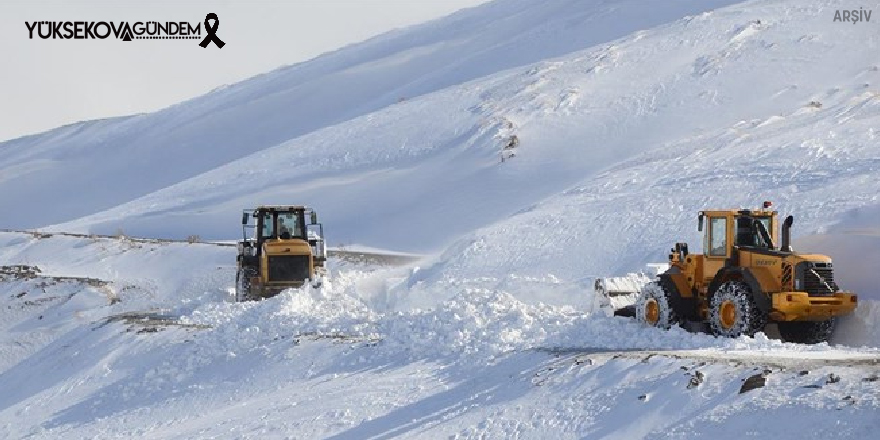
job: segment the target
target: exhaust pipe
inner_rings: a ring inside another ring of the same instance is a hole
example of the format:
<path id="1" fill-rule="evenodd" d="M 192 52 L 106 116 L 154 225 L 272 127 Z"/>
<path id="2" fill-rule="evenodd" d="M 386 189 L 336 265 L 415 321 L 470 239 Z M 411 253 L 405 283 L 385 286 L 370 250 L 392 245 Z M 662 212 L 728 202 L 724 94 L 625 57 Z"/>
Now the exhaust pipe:
<path id="1" fill-rule="evenodd" d="M 790 239 L 790 229 L 793 223 L 793 216 L 788 215 L 782 225 L 782 232 L 781 245 L 780 250 L 784 252 L 791 252 Z"/>

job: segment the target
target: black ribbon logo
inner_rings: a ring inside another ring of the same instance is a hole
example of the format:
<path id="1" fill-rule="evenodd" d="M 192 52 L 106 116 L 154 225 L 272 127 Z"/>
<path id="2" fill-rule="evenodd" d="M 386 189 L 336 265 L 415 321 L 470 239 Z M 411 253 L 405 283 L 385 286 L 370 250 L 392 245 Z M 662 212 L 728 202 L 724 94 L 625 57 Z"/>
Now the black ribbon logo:
<path id="1" fill-rule="evenodd" d="M 205 38 L 200 42 L 199 46 L 206 48 L 212 41 L 218 48 L 222 48 L 226 44 L 215 35 L 219 26 L 219 21 L 218 16 L 214 13 L 209 13 L 206 17 L 204 22 L 205 26 L 206 34 Z M 208 21 L 212 19 L 215 21 L 212 27 Z"/>

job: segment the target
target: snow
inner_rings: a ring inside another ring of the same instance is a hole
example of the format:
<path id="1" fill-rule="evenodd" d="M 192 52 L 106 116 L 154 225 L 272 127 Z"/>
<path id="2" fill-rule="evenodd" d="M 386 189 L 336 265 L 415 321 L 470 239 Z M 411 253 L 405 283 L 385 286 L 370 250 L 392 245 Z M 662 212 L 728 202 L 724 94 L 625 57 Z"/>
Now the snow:
<path id="1" fill-rule="evenodd" d="M 800 237 L 792 243 L 796 250 L 804 249 L 819 250 L 833 258 L 837 275 L 841 279 L 847 280 L 846 287 L 860 294 L 862 298 L 880 299 L 880 291 L 874 278 L 863 274 L 875 274 L 880 272 L 880 225 L 877 215 L 880 211 L 880 204 L 874 204 L 853 209 L 844 213 L 838 223 L 824 227 L 815 234 Z"/>
<path id="2" fill-rule="evenodd" d="M 677 2 L 671 5 L 642 0 L 606 2 L 500 0 L 426 24 L 399 31 L 237 84 L 153 114 L 87 122 L 0 144 L 0 202 L 3 227 L 39 229 L 32 233 L 0 232 L 0 263 L 39 267 L 40 275 L 18 276 L 5 267 L 0 278 L 0 438 L 714 438 L 871 438 L 880 421 L 880 296 L 877 292 L 878 200 L 876 129 L 879 125 L 877 36 L 866 25 L 839 27 L 831 18 L 844 2 L 832 0 L 810 5 L 794 0 Z M 594 310 L 593 280 L 640 270 L 682 240 L 698 251 L 697 210 L 755 206 L 769 198 L 783 215 L 794 214 L 795 250 L 832 255 L 838 284 L 861 295 L 857 313 L 842 319 L 830 344 L 786 344 L 765 334 L 727 340 L 674 327 L 666 332 Z M 236 248 L 212 243 L 158 242 L 53 233 L 67 231 L 229 241 L 237 236 L 241 209 L 257 204 L 303 203 L 316 208 L 334 249 L 402 256 L 397 267 L 339 252 L 328 261 L 329 275 L 322 289 L 293 289 L 267 301 L 232 303 Z M 501 162 L 502 149 L 516 135 L 515 156 Z M 743 393 L 741 386 L 764 378 L 764 386 Z"/>
<path id="3" fill-rule="evenodd" d="M 231 221 L 242 207 L 294 198 L 316 208 L 325 222 L 329 245 L 348 243 L 420 253 L 439 252 L 482 227 L 494 228 L 501 243 L 499 269 L 506 272 L 508 259 L 528 254 L 523 263 L 542 273 L 574 245 L 593 254 L 565 272 L 620 273 L 666 254 L 656 243 L 696 242 L 693 213 L 707 206 L 755 206 L 766 198 L 798 217 L 797 236 L 833 223 L 846 211 L 872 202 L 876 194 L 876 154 L 872 132 L 877 125 L 876 38 L 857 29 L 839 33 L 826 21 L 827 9 L 794 7 L 785 2 L 762 2 L 691 16 L 528 66 L 517 67 L 412 99 L 302 135 L 106 211 L 54 226 L 53 229 L 115 233 L 119 228 L 133 235 L 185 237 L 196 232 L 205 239 L 234 237 Z M 544 236 L 525 242 L 550 255 L 508 251 L 507 236 L 539 233 Z M 500 163 L 501 147 L 511 133 L 521 140 L 516 158 Z M 627 249 L 619 257 L 597 261 L 595 250 L 605 242 Z M 475 269 L 483 276 L 495 256 L 476 253 L 481 263 Z M 646 234 L 631 234 L 649 218 L 661 223 Z M 623 258 L 632 254 L 645 255 L 639 262 Z M 531 255 L 548 263 L 532 265 Z M 809 107 L 810 101 L 821 101 L 822 108 Z M 664 14 L 681 12 L 671 7 Z"/>
<path id="4" fill-rule="evenodd" d="M 516 68 L 611 41 L 633 32 L 736 1 L 712 0 L 676 5 L 655 14 L 643 14 L 644 0 L 629 0 L 612 4 L 559 0 L 543 5 L 527 0 L 504 0 L 461 11 L 443 19 L 389 33 L 295 65 L 284 67 L 150 114 L 73 124 L 49 132 L 1 143 L 0 206 L 53 206 L 34 217 L 0 211 L 0 224 L 18 228 L 32 228 L 68 221 L 119 205 L 242 158 L 257 155 L 234 168 L 241 178 L 266 191 L 254 195 L 241 187 L 223 188 L 224 180 L 237 185 L 241 182 L 228 176 L 204 182 L 209 192 L 200 195 L 230 201 L 225 209 L 211 208 L 194 218 L 188 210 L 168 212 L 154 223 L 143 224 L 144 219 L 124 223 L 125 232 L 133 235 L 185 237 L 211 217 L 210 234 L 201 229 L 204 238 L 228 238 L 234 234 L 227 219 L 256 200 L 272 202 L 295 195 L 296 201 L 318 206 L 330 218 L 341 219 L 342 204 L 321 205 L 325 199 L 344 197 L 321 188 L 353 184 L 369 174 L 380 180 L 405 163 L 390 164 L 388 159 L 414 158 L 418 153 L 465 143 L 480 130 L 479 124 L 495 125 L 490 116 L 480 117 L 465 100 L 453 105 L 441 99 L 421 100 L 428 94 L 510 68 Z M 260 155 L 268 148 L 335 125 L 340 128 L 318 144 L 291 145 L 284 157 Z M 373 222 L 396 206 L 378 207 L 375 212 L 364 206 L 372 193 L 366 191 L 360 198 L 340 200 L 351 205 L 345 214 L 362 213 L 361 220 Z M 375 135 L 412 125 L 414 121 L 422 128 L 384 137 Z M 346 172 L 314 174 L 318 165 Z M 360 117 L 376 124 L 344 127 Z M 369 116 L 380 109 L 390 110 L 389 119 Z M 481 91 L 473 88 L 467 95 L 476 102 Z M 337 231 L 355 226 L 328 222 Z M 366 170 L 356 169 L 365 159 L 373 165 Z M 384 242 L 373 240 L 362 244 L 383 247 Z M 243 200 L 228 200 L 235 194 L 218 192 L 235 191 Z M 421 124 L 437 116 L 437 125 Z M 93 168 L 96 162 L 103 164 L 100 173 Z M 481 129 L 491 137 L 492 126 Z M 290 184 L 312 186 L 308 191 Z M 336 235 L 347 241 L 359 237 Z M 421 194 L 433 187 L 420 185 Z M 368 145 L 352 148 L 365 139 Z M 396 121 L 406 113 L 413 116 Z M 435 174 L 449 170 L 442 166 Z M 294 152 L 303 147 L 303 156 Z"/>
<path id="5" fill-rule="evenodd" d="M 375 436 L 434 437 L 442 435 L 542 437 L 552 427 L 564 438 L 588 435 L 644 436 L 681 431 L 691 435 L 752 417 L 754 411 L 805 411 L 823 421 L 844 423 L 848 432 L 861 433 L 871 425 L 863 420 L 879 409 L 877 382 L 868 381 L 880 360 L 877 319 L 865 320 L 869 336 L 843 345 L 803 345 L 783 343 L 760 334 L 753 338 L 719 339 L 674 328 L 668 331 L 646 328 L 632 320 L 609 317 L 573 307 L 523 303 L 505 291 L 446 285 L 412 290 L 411 295 L 444 295 L 453 290 L 452 298 L 431 308 L 392 307 L 384 296 L 405 283 L 413 268 L 378 267 L 330 259 L 330 277 L 322 289 L 288 290 L 270 301 L 230 303 L 231 271 L 227 264 L 234 260 L 234 248 L 208 244 L 162 243 L 143 245 L 122 240 L 0 233 L 4 261 L 28 261 L 49 275 L 105 274 L 108 284 L 103 289 L 69 283 L 42 289 L 37 279 L 2 284 L 4 292 L 27 292 L 21 296 L 3 294 L 0 385 L 6 391 L 0 402 L 0 435 L 10 438 L 106 437 L 191 438 L 270 436 L 361 438 Z M 740 380 L 764 368 L 773 369 L 769 386 L 747 400 L 738 395 Z M 696 392 L 684 387 L 697 369 L 708 377 Z M 691 414 L 700 413 L 713 428 L 691 426 Z M 838 385 L 823 383 L 832 374 L 842 377 Z M 110 303 L 107 291 L 120 300 Z M 846 414 L 829 411 L 844 407 Z"/>

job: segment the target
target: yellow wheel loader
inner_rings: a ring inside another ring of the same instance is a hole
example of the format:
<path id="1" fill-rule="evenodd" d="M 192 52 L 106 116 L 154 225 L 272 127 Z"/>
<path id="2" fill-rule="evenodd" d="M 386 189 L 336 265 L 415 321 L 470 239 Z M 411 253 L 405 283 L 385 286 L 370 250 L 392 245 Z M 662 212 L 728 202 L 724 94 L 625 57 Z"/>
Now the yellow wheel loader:
<path id="1" fill-rule="evenodd" d="M 825 255 L 796 253 L 790 247 L 790 230 L 794 217 L 788 216 L 781 226 L 781 242 L 778 233 L 778 215 L 767 201 L 761 210 L 709 210 L 700 212 L 698 228 L 703 234 L 703 254 L 691 254 L 686 243 L 676 243 L 669 256 L 669 269 L 643 288 L 635 305 L 636 318 L 649 325 L 663 328 L 693 322 L 707 324 L 714 334 L 729 337 L 753 334 L 764 329 L 769 322 L 776 323 L 782 339 L 789 342 L 812 343 L 827 341 L 833 332 L 835 318 L 852 313 L 857 306 L 857 295 L 840 289 L 835 281 L 831 258 Z"/>
<path id="2" fill-rule="evenodd" d="M 236 286 L 235 292 L 237 301 L 253 300 L 271 297 L 288 288 L 298 288 L 309 282 L 316 288 L 321 285 L 325 272 L 326 250 L 322 225 L 318 223 L 316 211 L 304 206 L 260 206 L 254 209 L 244 211 L 242 216 L 243 240 L 238 243 Z M 252 237 L 247 237 L 250 228 Z"/>

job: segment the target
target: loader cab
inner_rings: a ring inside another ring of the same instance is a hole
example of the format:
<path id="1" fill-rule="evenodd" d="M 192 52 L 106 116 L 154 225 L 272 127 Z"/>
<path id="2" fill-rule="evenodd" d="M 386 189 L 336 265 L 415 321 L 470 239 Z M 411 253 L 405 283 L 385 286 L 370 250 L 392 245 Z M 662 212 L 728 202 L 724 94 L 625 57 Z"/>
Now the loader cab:
<path id="1" fill-rule="evenodd" d="M 242 217 L 243 234 L 244 238 L 242 244 L 251 250 L 248 254 L 258 256 L 262 254 L 264 243 L 276 243 L 289 240 L 301 240 L 307 242 L 312 249 L 314 257 L 321 262 L 326 259 L 326 251 L 324 243 L 323 225 L 318 222 L 316 212 L 309 207 L 301 206 L 261 206 L 255 209 L 244 211 Z M 248 239 L 248 230 L 252 230 L 251 239 Z"/>
<path id="2" fill-rule="evenodd" d="M 304 211 L 300 209 L 293 209 L 288 211 L 270 210 L 266 210 L 262 211 L 258 209 L 255 215 L 257 222 L 256 229 L 259 233 L 258 240 L 262 242 L 266 240 L 282 240 L 299 239 L 306 240 L 304 224 Z"/>
<path id="3" fill-rule="evenodd" d="M 777 219 L 777 212 L 763 209 L 756 210 L 702 211 L 699 216 L 699 228 L 703 233 L 703 254 L 708 258 L 730 258 L 734 248 L 743 248 L 773 250 L 777 241 L 776 225 Z"/>
<path id="4" fill-rule="evenodd" d="M 253 230 L 253 239 L 258 246 L 267 241 L 274 240 L 286 240 L 297 239 L 311 242 L 323 237 L 323 227 L 317 220 L 317 213 L 310 208 L 301 206 L 279 207 L 261 207 L 251 211 L 244 211 L 242 218 L 242 223 L 245 237 L 249 228 Z"/>

